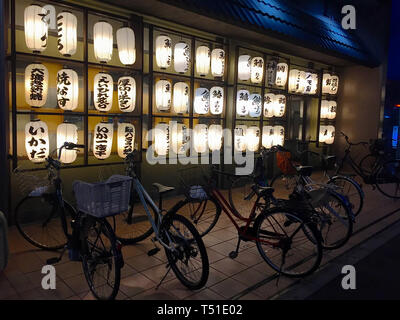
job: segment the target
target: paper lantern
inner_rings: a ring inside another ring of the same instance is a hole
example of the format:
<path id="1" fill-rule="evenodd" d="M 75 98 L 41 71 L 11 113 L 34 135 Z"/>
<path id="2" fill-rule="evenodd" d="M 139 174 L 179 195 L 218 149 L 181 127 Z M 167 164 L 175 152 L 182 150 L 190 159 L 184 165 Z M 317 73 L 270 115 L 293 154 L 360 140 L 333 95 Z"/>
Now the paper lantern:
<path id="1" fill-rule="evenodd" d="M 321 118 L 323 119 L 327 119 L 332 120 L 336 118 L 337 106 L 337 105 L 336 101 L 332 101 L 322 100 L 321 105 Z"/>
<path id="2" fill-rule="evenodd" d="M 255 93 L 250 95 L 248 104 L 249 110 L 249 116 L 253 118 L 256 118 L 261 116 L 262 108 L 262 99 L 260 94 L 257 94 Z"/>
<path id="3" fill-rule="evenodd" d="M 172 42 L 171 38 L 165 35 L 161 35 L 156 38 L 156 62 L 159 68 L 164 69 L 166 69 L 170 67 L 172 58 Z"/>
<path id="4" fill-rule="evenodd" d="M 298 69 L 294 69 L 290 71 L 289 76 L 289 91 L 297 93 L 303 93 L 305 88 L 305 80 L 306 74 L 304 71 L 296 70 Z"/>
<path id="5" fill-rule="evenodd" d="M 100 111 L 105 112 L 109 111 L 112 107 L 113 97 L 113 79 L 111 75 L 103 72 L 99 72 L 101 73 L 96 74 L 94 78 L 94 105 L 96 109 Z"/>
<path id="6" fill-rule="evenodd" d="M 136 82 L 134 78 L 129 76 L 125 76 L 118 79 L 118 102 L 120 111 L 125 112 L 132 112 L 135 110 L 136 100 Z"/>
<path id="7" fill-rule="evenodd" d="M 217 86 L 210 88 L 210 110 L 211 114 L 215 115 L 219 115 L 223 113 L 224 107 L 224 89 L 221 87 Z"/>
<path id="8" fill-rule="evenodd" d="M 246 142 L 246 138 L 247 126 L 245 125 L 238 125 L 235 127 L 234 136 L 234 150 L 237 152 L 242 152 L 246 151 L 247 146 Z"/>
<path id="9" fill-rule="evenodd" d="M 60 69 L 57 74 L 57 103 L 59 107 L 64 110 L 70 111 L 74 110 L 78 107 L 79 89 L 79 81 L 78 74 L 74 70 L 70 69 Z"/>
<path id="10" fill-rule="evenodd" d="M 113 138 L 113 123 L 107 123 L 101 122 L 96 125 L 94 130 L 93 145 L 93 153 L 96 158 L 100 160 L 107 159 L 110 155 L 112 150 Z"/>
<path id="11" fill-rule="evenodd" d="M 274 112 L 274 116 L 277 117 L 283 117 L 285 113 L 286 107 L 286 96 L 284 95 L 275 95 Z"/>
<path id="12" fill-rule="evenodd" d="M 217 49 L 212 50 L 211 57 L 211 72 L 214 77 L 223 77 L 224 73 L 225 63 L 225 51 L 222 49 L 217 48 Z"/>
<path id="13" fill-rule="evenodd" d="M 128 27 L 124 27 L 117 30 L 116 34 L 118 50 L 119 54 L 119 58 L 122 64 L 127 65 L 132 65 L 135 63 L 136 59 L 135 36 L 135 32 L 130 28 Z"/>
<path id="14" fill-rule="evenodd" d="M 277 70 L 276 74 L 275 85 L 279 87 L 285 87 L 287 82 L 288 72 L 288 65 L 285 63 L 278 63 L 276 68 Z"/>
<path id="15" fill-rule="evenodd" d="M 197 88 L 195 92 L 194 111 L 194 113 L 199 114 L 206 114 L 209 112 L 210 104 L 210 91 L 206 88 Z"/>
<path id="16" fill-rule="evenodd" d="M 45 50 L 47 46 L 48 36 L 48 23 L 46 18 L 47 10 L 37 5 L 31 5 L 26 7 L 24 11 L 24 24 L 25 42 L 27 47 L 35 53 L 39 53 Z"/>
<path id="17" fill-rule="evenodd" d="M 209 149 L 212 151 L 216 151 L 221 149 L 222 148 L 222 144 L 223 130 L 221 125 L 213 124 L 209 126 L 208 135 L 208 141 Z"/>
<path id="18" fill-rule="evenodd" d="M 330 94 L 331 88 L 331 75 L 327 73 L 324 73 L 323 75 L 322 90 L 322 94 Z"/>
<path id="19" fill-rule="evenodd" d="M 186 73 L 189 69 L 190 65 L 190 46 L 185 42 L 184 41 L 180 41 L 175 45 L 174 52 L 174 67 L 175 71 L 182 74 Z"/>
<path id="20" fill-rule="evenodd" d="M 260 130 L 258 127 L 254 126 L 251 126 L 247 128 L 246 133 L 246 140 L 247 150 L 253 152 L 254 152 L 258 151 L 259 147 L 260 137 Z"/>
<path id="21" fill-rule="evenodd" d="M 335 127 L 330 125 L 326 126 L 322 125 L 321 127 L 320 125 L 319 142 L 322 143 L 328 144 L 332 144 L 334 143 L 335 133 Z"/>
<path id="22" fill-rule="evenodd" d="M 248 55 L 240 55 L 238 59 L 238 76 L 239 80 L 243 81 L 247 81 L 250 79 L 251 75 L 251 57 Z"/>
<path id="23" fill-rule="evenodd" d="M 169 128 L 168 124 L 164 123 L 158 123 L 155 127 L 155 145 L 154 149 L 159 156 L 164 156 L 168 154 L 169 150 L 170 137 Z"/>
<path id="24" fill-rule="evenodd" d="M 305 74 L 304 82 L 304 86 L 303 93 L 306 94 L 316 94 L 318 85 L 318 76 L 319 75 L 307 72 Z"/>
<path id="25" fill-rule="evenodd" d="M 171 83 L 167 80 L 158 80 L 156 83 L 155 87 L 156 91 L 155 93 L 156 101 L 156 107 L 158 111 L 169 111 L 171 106 Z"/>
<path id="26" fill-rule="evenodd" d="M 276 81 L 277 70 L 277 66 L 278 62 L 275 60 L 270 60 L 267 65 L 266 71 L 267 83 L 268 86 L 274 86 Z"/>
<path id="27" fill-rule="evenodd" d="M 278 146 L 283 146 L 284 144 L 285 134 L 285 130 L 283 126 L 274 126 L 274 145 Z"/>
<path id="28" fill-rule="evenodd" d="M 201 76 L 205 76 L 209 73 L 210 65 L 210 51 L 209 47 L 205 46 L 199 46 L 196 51 L 196 69 L 197 73 Z"/>
<path id="29" fill-rule="evenodd" d="M 338 91 L 339 81 L 339 77 L 337 76 L 332 76 L 331 79 L 330 94 L 332 95 L 336 95 Z"/>
<path id="30" fill-rule="evenodd" d="M 188 112 L 189 106 L 189 87 L 187 83 L 183 82 L 178 82 L 174 84 L 173 93 L 173 104 L 174 112 L 178 114 L 183 114 Z"/>
<path id="31" fill-rule="evenodd" d="M 41 107 L 46 104 L 48 92 L 48 86 L 49 76 L 48 69 L 42 64 L 31 64 L 26 67 L 25 72 L 25 98 L 28 105 L 35 107 Z"/>
<path id="32" fill-rule="evenodd" d="M 264 148 L 269 149 L 274 146 L 278 145 L 282 146 L 284 145 L 284 141 L 285 133 L 284 127 L 280 126 L 264 126 L 263 129 L 262 140 L 262 144 Z"/>
<path id="33" fill-rule="evenodd" d="M 75 15 L 69 12 L 64 11 L 58 14 L 57 17 L 58 43 L 57 41 L 59 52 L 63 55 L 69 57 L 75 54 L 77 49 L 77 19 Z"/>
<path id="34" fill-rule="evenodd" d="M 57 148 L 60 149 L 64 144 L 66 142 L 77 144 L 78 142 L 78 129 L 76 125 L 71 123 L 63 123 L 57 126 Z M 68 164 L 72 163 L 76 160 L 77 156 L 77 150 L 69 150 L 62 148 L 60 160 L 63 163 Z"/>
<path id="35" fill-rule="evenodd" d="M 263 79 L 263 73 L 264 63 L 264 59 L 261 57 L 255 57 L 251 59 L 251 82 L 257 84 L 261 83 Z"/>
<path id="36" fill-rule="evenodd" d="M 49 143 L 48 128 L 45 122 L 39 120 L 35 120 L 27 123 L 25 127 L 25 145 L 28 159 L 34 163 L 41 163 L 45 161 L 49 154 Z"/>
<path id="37" fill-rule="evenodd" d="M 237 115 L 242 116 L 247 116 L 249 112 L 249 102 L 250 92 L 247 90 L 239 90 L 237 93 L 236 107 L 236 111 Z"/>
<path id="38" fill-rule="evenodd" d="M 208 149 L 208 128 L 206 124 L 196 124 L 194 128 L 193 134 L 194 150 L 198 153 L 203 153 L 207 151 Z"/>
<path id="39" fill-rule="evenodd" d="M 266 93 L 264 96 L 264 117 L 270 118 L 274 116 L 275 112 L 275 105 L 276 103 L 275 94 L 271 93 Z"/>
<path id="40" fill-rule="evenodd" d="M 94 52 L 96 60 L 102 63 L 106 63 L 111 60 L 113 51 L 113 30 L 112 25 L 104 21 L 100 21 L 96 23 L 95 22 L 93 31 L 94 37 Z"/>
<path id="41" fill-rule="evenodd" d="M 135 128 L 133 124 L 127 123 L 119 123 L 118 126 L 118 133 L 117 131 L 118 139 L 118 153 L 119 157 L 124 158 L 129 154 L 133 152 L 135 148 L 134 146 L 135 140 Z"/>
<path id="42" fill-rule="evenodd" d="M 170 122 L 171 144 L 172 151 L 176 154 L 186 154 L 188 147 L 189 135 L 189 131 L 185 124 L 174 122 Z"/>

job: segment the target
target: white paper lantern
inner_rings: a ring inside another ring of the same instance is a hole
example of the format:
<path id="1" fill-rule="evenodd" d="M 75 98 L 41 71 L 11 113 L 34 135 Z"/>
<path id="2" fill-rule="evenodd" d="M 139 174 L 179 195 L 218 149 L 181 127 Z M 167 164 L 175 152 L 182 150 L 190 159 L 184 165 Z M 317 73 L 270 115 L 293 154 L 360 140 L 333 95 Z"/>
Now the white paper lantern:
<path id="1" fill-rule="evenodd" d="M 249 102 L 250 92 L 247 90 L 239 90 L 237 93 L 236 107 L 236 111 L 237 115 L 242 116 L 247 116 L 249 112 Z"/>
<path id="2" fill-rule="evenodd" d="M 188 112 L 189 106 L 189 87 L 187 83 L 183 82 L 178 82 L 174 84 L 173 93 L 173 104 L 174 112 L 178 114 L 184 114 Z"/>
<path id="3" fill-rule="evenodd" d="M 224 73 L 225 63 L 225 52 L 223 49 L 217 48 L 218 49 L 213 49 L 211 55 L 211 72 L 214 77 L 223 77 Z"/>
<path id="4" fill-rule="evenodd" d="M 249 55 L 240 55 L 238 59 L 238 76 L 239 80 L 243 81 L 247 81 L 250 79 L 251 75 L 251 56 Z"/>
<path id="5" fill-rule="evenodd" d="M 276 83 L 277 67 L 278 63 L 277 60 L 269 60 L 267 66 L 266 70 L 267 84 L 268 86 L 272 86 Z"/>
<path id="6" fill-rule="evenodd" d="M 270 149 L 274 144 L 274 131 L 273 126 L 265 126 L 263 127 L 262 140 L 262 146 L 267 149 Z"/>
<path id="7" fill-rule="evenodd" d="M 74 110 L 78 107 L 79 89 L 79 81 L 78 74 L 74 70 L 70 69 L 61 69 L 57 74 L 57 104 L 61 109 L 70 111 Z"/>
<path id="8" fill-rule="evenodd" d="M 221 125 L 216 124 L 212 124 L 209 128 L 208 133 L 208 141 L 209 149 L 212 151 L 216 151 L 221 149 L 222 148 L 222 144 L 223 130 Z"/>
<path id="9" fill-rule="evenodd" d="M 160 80 L 156 82 L 155 89 L 156 107 L 158 111 L 169 111 L 171 106 L 171 96 L 172 98 L 171 89 L 171 83 L 167 80 Z"/>
<path id="10" fill-rule="evenodd" d="M 208 128 L 206 124 L 196 124 L 194 128 L 193 134 L 194 150 L 198 153 L 203 153 L 207 151 L 208 149 Z"/>
<path id="11" fill-rule="evenodd" d="M 194 109 L 194 113 L 199 114 L 206 114 L 209 112 L 210 104 L 210 91 L 206 88 L 197 88 L 195 92 Z"/>
<path id="12" fill-rule="evenodd" d="M 235 127 L 234 136 L 234 150 L 237 152 L 242 152 L 246 151 L 247 145 L 246 135 L 247 133 L 247 126 L 245 125 L 238 125 Z"/>
<path id="13" fill-rule="evenodd" d="M 313 73 L 307 72 L 305 73 L 304 86 L 303 93 L 306 94 L 316 94 L 318 85 L 318 75 Z"/>
<path id="14" fill-rule="evenodd" d="M 221 87 L 217 86 L 210 88 L 210 110 L 211 114 L 215 115 L 219 115 L 223 113 L 224 107 L 224 89 Z"/>
<path id="15" fill-rule="evenodd" d="M 119 123 L 118 126 L 118 133 L 117 131 L 118 139 L 118 153 L 119 157 L 124 158 L 129 154 L 133 152 L 135 148 L 134 144 L 135 142 L 135 128 L 133 124 L 127 123 Z"/>
<path id="16" fill-rule="evenodd" d="M 322 125 L 320 127 L 319 142 L 322 143 L 328 144 L 332 144 L 334 143 L 335 135 L 335 127 L 330 125 L 326 126 Z"/>
<path id="17" fill-rule="evenodd" d="M 253 118 L 257 118 L 261 116 L 262 108 L 262 99 L 260 94 L 257 94 L 255 93 L 250 95 L 249 100 L 248 107 L 249 105 L 249 116 Z"/>
<path id="18" fill-rule="evenodd" d="M 259 147 L 260 137 L 260 129 L 256 126 L 251 126 L 247 128 L 246 133 L 246 138 L 247 150 L 253 152 L 254 152 L 258 151 Z"/>
<path id="19" fill-rule="evenodd" d="M 274 116 L 277 117 L 283 117 L 285 113 L 286 107 L 286 96 L 284 95 L 275 95 L 274 112 Z"/>
<path id="20" fill-rule="evenodd" d="M 199 46 L 196 51 L 196 69 L 197 73 L 201 76 L 205 76 L 209 73 L 210 65 L 210 51 L 209 47 L 205 46 Z"/>
<path id="21" fill-rule="evenodd" d="M 269 118 L 274 117 L 276 106 L 275 108 L 276 103 L 275 94 L 271 93 L 266 93 L 264 96 L 264 117 L 265 117 Z"/>
<path id="22" fill-rule="evenodd" d="M 135 36 L 135 32 L 130 28 L 128 27 L 124 27 L 117 30 L 116 34 L 118 50 L 119 54 L 119 58 L 122 64 L 127 65 L 132 65 L 135 63 L 136 59 Z"/>
<path id="23" fill-rule="evenodd" d="M 292 92 L 298 93 L 302 93 L 304 92 L 305 84 L 305 79 L 306 73 L 303 71 L 295 69 L 294 69 L 290 71 L 289 76 L 289 91 Z"/>
<path id="24" fill-rule="evenodd" d="M 99 111 L 105 112 L 109 111 L 112 107 L 113 97 L 113 79 L 111 75 L 103 72 L 99 72 L 101 73 L 96 74 L 94 78 L 94 104 L 95 108 Z"/>
<path id="25" fill-rule="evenodd" d="M 331 75 L 327 73 L 324 73 L 323 75 L 322 90 L 322 94 L 330 94 L 331 88 Z"/>
<path id="26" fill-rule="evenodd" d="M 25 72 L 25 98 L 28 105 L 35 107 L 41 107 L 46 104 L 48 93 L 48 88 L 49 76 L 48 69 L 42 64 L 31 64 L 26 67 Z"/>
<path id="27" fill-rule="evenodd" d="M 41 163 L 45 161 L 49 154 L 49 143 L 48 128 L 45 122 L 39 120 L 35 120 L 27 123 L 25 127 L 25 145 L 28 159 L 34 163 Z"/>
<path id="28" fill-rule="evenodd" d="M 107 159 L 110 155 L 112 150 L 113 138 L 113 123 L 107 123 L 101 122 L 96 125 L 94 130 L 93 139 L 93 153 L 96 158 L 100 160 Z"/>
<path id="29" fill-rule="evenodd" d="M 321 103 L 321 119 L 327 119 L 332 120 L 336 118 L 337 109 L 337 105 L 336 101 L 332 101 L 322 100 Z"/>
<path id="30" fill-rule="evenodd" d="M 263 79 L 264 59 L 261 57 L 255 57 L 251 59 L 251 82 L 257 84 L 261 83 Z"/>
<path id="31" fill-rule="evenodd" d="M 64 144 L 66 142 L 77 144 L 78 142 L 78 129 L 76 125 L 71 123 L 63 123 L 57 126 L 57 148 L 60 149 Z M 77 156 L 77 150 L 69 150 L 62 148 L 60 160 L 63 163 L 68 164 L 72 163 L 76 160 Z"/>
<path id="32" fill-rule="evenodd" d="M 189 131 L 185 124 L 174 122 L 170 122 L 171 145 L 172 151 L 176 154 L 186 154 L 187 149 L 188 151 Z"/>
<path id="33" fill-rule="evenodd" d="M 120 111 L 125 112 L 132 112 L 135 110 L 136 100 L 136 82 L 134 78 L 129 76 L 125 76 L 118 79 L 118 102 Z"/>
<path id="34" fill-rule="evenodd" d="M 24 11 L 24 24 L 25 42 L 27 47 L 35 53 L 39 53 L 45 50 L 47 46 L 48 36 L 48 23 L 46 18 L 47 10 L 37 5 L 31 5 L 26 7 Z"/>
<path id="35" fill-rule="evenodd" d="M 339 81 L 339 77 L 334 75 L 334 76 L 331 77 L 331 81 L 330 92 L 331 95 L 336 95 L 338 91 Z"/>
<path id="36" fill-rule="evenodd" d="M 169 129 L 169 125 L 165 123 L 158 123 L 155 127 L 155 147 L 154 149 L 159 156 L 165 156 L 167 155 L 169 151 L 170 135 Z"/>
<path id="37" fill-rule="evenodd" d="M 65 56 L 69 57 L 75 54 L 77 49 L 77 19 L 75 15 L 69 12 L 64 11 L 58 14 L 57 17 L 58 42 L 58 49 L 61 54 Z"/>
<path id="38" fill-rule="evenodd" d="M 174 52 L 174 67 L 175 71 L 182 74 L 186 73 L 189 69 L 190 65 L 190 46 L 185 42 L 184 41 L 180 41 L 175 45 Z"/>
<path id="39" fill-rule="evenodd" d="M 277 70 L 275 82 L 275 85 L 279 87 L 285 87 L 287 82 L 288 72 L 288 65 L 285 63 L 278 63 L 277 66 Z"/>
<path id="40" fill-rule="evenodd" d="M 170 67 L 172 58 L 172 42 L 171 38 L 165 35 L 161 35 L 156 38 L 156 62 L 159 68 L 164 69 L 166 69 Z"/>
<path id="41" fill-rule="evenodd" d="M 283 126 L 274 126 L 274 145 L 278 146 L 283 146 L 284 144 L 285 134 L 285 130 Z"/>
<path id="42" fill-rule="evenodd" d="M 94 52 L 96 60 L 102 63 L 106 63 L 111 60 L 113 51 L 113 30 L 112 25 L 104 21 L 100 21 L 96 23 L 95 22 L 93 31 L 94 37 Z"/>

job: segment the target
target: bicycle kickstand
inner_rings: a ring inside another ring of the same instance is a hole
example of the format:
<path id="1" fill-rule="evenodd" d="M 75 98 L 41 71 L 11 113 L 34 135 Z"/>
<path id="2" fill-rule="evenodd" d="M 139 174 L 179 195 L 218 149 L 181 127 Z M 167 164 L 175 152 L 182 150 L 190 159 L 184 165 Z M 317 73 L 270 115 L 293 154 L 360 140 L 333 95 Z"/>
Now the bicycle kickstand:
<path id="1" fill-rule="evenodd" d="M 241 238 L 239 237 L 237 245 L 236 250 L 229 253 L 229 257 L 232 259 L 233 259 L 237 258 L 239 251 L 241 240 Z"/>
<path id="2" fill-rule="evenodd" d="M 46 262 L 48 265 L 52 265 L 57 263 L 61 261 L 64 254 L 68 247 L 68 245 L 65 245 L 59 257 L 55 257 L 47 259 Z"/>
<path id="3" fill-rule="evenodd" d="M 171 265 L 169 263 L 166 265 L 166 269 L 167 267 L 168 269 L 166 273 L 160 281 L 158 285 L 155 288 L 155 290 L 158 290 L 159 286 L 160 287 L 162 283 L 165 279 L 169 273 L 171 269 Z"/>

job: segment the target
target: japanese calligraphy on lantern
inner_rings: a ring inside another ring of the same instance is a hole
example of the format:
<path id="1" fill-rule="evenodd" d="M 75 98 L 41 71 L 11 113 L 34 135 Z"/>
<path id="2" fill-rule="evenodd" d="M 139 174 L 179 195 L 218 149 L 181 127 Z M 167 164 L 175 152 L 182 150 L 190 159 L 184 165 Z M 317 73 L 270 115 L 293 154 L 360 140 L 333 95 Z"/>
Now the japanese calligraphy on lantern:
<path id="1" fill-rule="evenodd" d="M 278 63 L 276 68 L 277 68 L 276 76 L 275 85 L 281 87 L 285 87 L 287 82 L 288 72 L 288 65 L 285 63 Z"/>
<path id="2" fill-rule="evenodd" d="M 262 108 L 261 105 L 261 101 L 262 99 L 260 94 L 258 94 L 254 93 L 256 94 L 251 94 L 249 98 L 249 116 L 253 118 L 255 118 L 260 117 Z"/>
<path id="3" fill-rule="evenodd" d="M 244 116 L 248 115 L 249 109 L 248 105 L 249 103 L 249 98 L 250 94 L 248 90 L 239 90 L 237 93 L 236 111 L 238 116 Z"/>
<path id="4" fill-rule="evenodd" d="M 222 114 L 224 107 L 223 109 L 224 101 L 224 88 L 220 87 L 215 86 L 217 87 L 212 87 L 210 90 L 210 110 L 211 114 L 216 115 Z"/>
<path id="5" fill-rule="evenodd" d="M 269 60 L 267 66 L 266 70 L 267 84 L 268 86 L 272 86 L 275 84 L 277 76 L 277 64 L 278 64 L 276 60 Z"/>
<path id="6" fill-rule="evenodd" d="M 133 152 L 134 150 L 135 133 L 135 129 L 134 125 L 127 123 L 122 123 L 118 124 L 118 153 L 119 157 L 124 158 L 129 154 Z"/>
<path id="7" fill-rule="evenodd" d="M 197 88 L 195 92 L 194 111 L 197 114 L 206 114 L 209 112 L 210 104 L 210 91 L 206 88 Z"/>
<path id="8" fill-rule="evenodd" d="M 95 75 L 94 82 L 94 105 L 97 110 L 101 111 L 106 112 L 110 110 L 112 106 L 113 92 L 113 81 L 112 76 L 106 73 L 101 72 Z"/>
<path id="9" fill-rule="evenodd" d="M 100 160 L 106 159 L 110 156 L 112 148 L 113 136 L 113 123 L 105 123 L 101 122 L 96 125 L 94 130 L 93 145 L 93 153 L 96 158 Z"/>
<path id="10" fill-rule="evenodd" d="M 123 77 L 119 78 L 118 83 L 118 97 L 119 109 L 123 112 L 133 112 L 135 108 L 136 92 L 136 83 L 134 78 L 129 76 L 125 76 L 127 77 Z"/>
<path id="11" fill-rule="evenodd" d="M 60 108 L 64 110 L 72 110 L 76 109 L 78 105 L 79 87 L 79 82 L 77 73 L 71 69 L 63 69 L 57 72 L 57 103 Z"/>
<path id="12" fill-rule="evenodd" d="M 49 145 L 48 128 L 45 122 L 38 120 L 27 123 L 25 127 L 25 144 L 26 150 L 29 160 L 35 163 L 40 163 L 45 161 L 49 154 Z"/>
<path id="13" fill-rule="evenodd" d="M 253 57 L 251 61 L 251 82 L 254 83 L 258 84 L 262 82 L 263 76 L 263 71 L 264 61 L 262 57 Z"/>
<path id="14" fill-rule="evenodd" d="M 245 125 L 238 125 L 235 127 L 234 136 L 234 148 L 236 152 L 242 152 L 246 151 L 247 144 L 246 143 L 247 126 Z"/>
<path id="15" fill-rule="evenodd" d="M 26 67 L 25 72 L 25 97 L 26 101 L 30 106 L 37 107 L 41 107 L 45 104 L 47 100 L 48 90 L 48 84 L 49 74 L 47 68 L 42 64 L 31 64 Z"/>
<path id="16" fill-rule="evenodd" d="M 330 74 L 327 73 L 323 74 L 322 93 L 325 94 L 329 94 L 333 95 L 337 94 L 339 82 L 339 77 L 337 76 L 333 76 Z"/>

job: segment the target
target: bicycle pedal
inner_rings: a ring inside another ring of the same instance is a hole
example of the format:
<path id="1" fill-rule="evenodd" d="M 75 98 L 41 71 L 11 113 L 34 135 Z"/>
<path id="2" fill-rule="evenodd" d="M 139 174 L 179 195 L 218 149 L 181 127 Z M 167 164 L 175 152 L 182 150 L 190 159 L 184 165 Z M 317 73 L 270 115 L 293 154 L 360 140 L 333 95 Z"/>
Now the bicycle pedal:
<path id="1" fill-rule="evenodd" d="M 157 248 L 154 248 L 148 251 L 148 256 L 152 256 L 156 254 L 160 251 L 160 249 L 156 247 Z"/>
<path id="2" fill-rule="evenodd" d="M 238 255 L 239 254 L 235 251 L 233 251 L 229 253 L 229 257 L 232 259 L 236 259 Z"/>
<path id="3" fill-rule="evenodd" d="M 50 258 L 46 260 L 47 265 L 52 265 L 57 263 L 61 261 L 62 260 L 58 257 L 52 257 L 54 258 Z"/>

